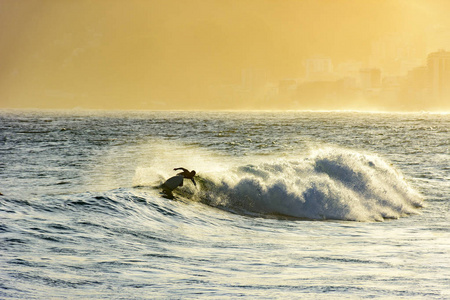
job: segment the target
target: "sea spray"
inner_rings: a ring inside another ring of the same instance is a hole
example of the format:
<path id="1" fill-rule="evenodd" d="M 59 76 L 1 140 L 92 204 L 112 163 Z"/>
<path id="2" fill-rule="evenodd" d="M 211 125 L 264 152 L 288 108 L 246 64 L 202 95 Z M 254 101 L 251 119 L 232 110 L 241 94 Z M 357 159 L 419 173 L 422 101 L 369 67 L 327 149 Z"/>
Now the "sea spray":
<path id="1" fill-rule="evenodd" d="M 225 160 L 222 155 L 202 148 L 173 141 L 155 140 L 140 146 L 139 156 L 128 159 L 130 164 L 137 164 L 134 173 L 132 181 L 132 186 L 152 186 L 161 184 L 167 179 L 179 172 L 172 169 L 179 167 L 183 167 L 195 171 L 202 176 L 206 174 L 218 174 L 222 172 L 227 172 L 235 163 L 233 159 L 227 156 Z"/>
<path id="2" fill-rule="evenodd" d="M 366 221 L 380 221 L 386 219 L 397 218 L 416 213 L 418 207 L 422 207 L 422 197 L 409 186 L 401 173 L 383 159 L 376 155 L 365 154 L 350 150 L 330 147 L 314 151 L 308 156 L 301 158 L 289 159 L 283 158 L 257 164 L 251 164 L 235 167 L 226 174 L 222 173 L 204 178 L 201 182 L 201 189 L 198 190 L 186 187 L 196 194 L 195 199 L 213 206 L 219 207 L 240 213 L 273 216 L 284 216 L 311 219 L 328 219 Z"/>
<path id="3" fill-rule="evenodd" d="M 222 155 L 194 146 L 187 146 L 180 143 L 159 142 L 146 149 L 145 154 L 148 159 L 145 164 L 136 167 L 132 186 L 152 186 L 157 187 L 168 178 L 176 174 L 172 169 L 181 166 L 198 171 L 197 188 L 189 183 L 176 190 L 179 199 L 186 198 L 237 213 L 262 216 L 279 216 L 319 220 L 326 219 L 364 221 L 381 221 L 385 219 L 393 219 L 417 213 L 417 209 L 424 204 L 421 195 L 411 188 L 400 171 L 387 161 L 376 154 L 330 146 L 319 148 L 304 154 L 292 155 L 249 156 L 241 158 Z"/>

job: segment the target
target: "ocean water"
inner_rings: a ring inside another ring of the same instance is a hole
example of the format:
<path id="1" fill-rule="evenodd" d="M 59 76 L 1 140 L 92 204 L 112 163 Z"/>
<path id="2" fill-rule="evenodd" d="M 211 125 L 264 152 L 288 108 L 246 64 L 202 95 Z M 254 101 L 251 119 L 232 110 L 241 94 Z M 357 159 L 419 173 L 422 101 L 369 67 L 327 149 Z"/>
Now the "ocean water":
<path id="1" fill-rule="evenodd" d="M 0 298 L 39 299 L 196 299 L 201 298 L 224 299 L 237 298 L 264 299 L 450 299 L 450 114 L 413 114 L 342 112 L 108 112 L 86 111 L 0 111 L 0 282 Z M 175 167 L 195 168 L 197 186 L 186 180 L 183 187 L 177 189 L 173 200 L 163 198 L 158 187 L 166 179 L 176 174 Z"/>

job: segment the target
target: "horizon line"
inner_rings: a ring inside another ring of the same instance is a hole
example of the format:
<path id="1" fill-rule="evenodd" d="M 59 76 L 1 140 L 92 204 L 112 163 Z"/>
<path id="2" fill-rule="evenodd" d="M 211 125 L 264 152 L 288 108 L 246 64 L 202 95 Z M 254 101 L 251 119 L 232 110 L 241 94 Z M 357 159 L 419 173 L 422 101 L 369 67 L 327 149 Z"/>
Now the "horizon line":
<path id="1" fill-rule="evenodd" d="M 391 110 L 377 110 L 341 109 L 329 109 L 331 110 L 323 109 L 115 109 L 93 108 L 83 108 L 79 107 L 71 108 L 33 108 L 0 108 L 0 112 L 7 111 L 36 111 L 49 112 L 54 111 L 77 112 L 232 112 L 236 113 L 243 112 L 256 112 L 267 113 L 274 112 L 278 113 L 283 112 L 324 113 L 328 113 L 332 112 L 337 113 L 352 113 L 397 114 L 450 114 L 450 111 L 444 110 L 421 110 L 413 111 Z"/>

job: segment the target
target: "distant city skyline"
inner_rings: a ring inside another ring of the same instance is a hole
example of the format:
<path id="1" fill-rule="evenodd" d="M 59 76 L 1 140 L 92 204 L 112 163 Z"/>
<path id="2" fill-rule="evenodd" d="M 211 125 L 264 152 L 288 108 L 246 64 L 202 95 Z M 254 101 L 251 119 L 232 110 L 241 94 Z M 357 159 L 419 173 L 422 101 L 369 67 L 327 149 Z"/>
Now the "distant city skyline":
<path id="1" fill-rule="evenodd" d="M 34 0 L 24 1 L 2 0 L 0 7 L 0 108 L 56 108 L 180 110 L 189 109 L 341 109 L 450 110 L 450 101 L 429 99 L 431 82 L 424 68 L 429 69 L 428 54 L 441 50 L 450 50 L 450 23 L 446 12 L 450 11 L 450 2 L 443 0 L 389 0 L 385 1 L 329 0 L 289 0 L 283 1 L 263 0 L 221 1 L 217 0 L 117 1 L 70 1 Z M 420 88 L 423 76 L 427 77 L 425 86 Z"/>
<path id="2" fill-rule="evenodd" d="M 367 106 L 372 110 L 405 110 L 407 105 L 412 111 L 423 110 L 437 110 L 441 107 L 449 107 L 450 99 L 450 51 L 441 50 L 426 54 L 424 59 L 416 60 L 405 68 L 405 64 L 397 64 L 398 69 L 392 68 L 386 70 L 373 64 L 354 61 L 340 63 L 336 69 L 331 58 L 321 55 L 315 55 L 305 60 L 303 75 L 295 78 L 270 78 L 266 69 L 242 69 L 242 82 L 235 84 L 224 84 L 213 86 L 212 90 L 217 92 L 217 97 L 223 97 L 224 102 L 222 108 L 235 108 L 245 100 L 252 105 L 264 109 L 276 109 L 279 102 L 283 103 L 287 109 L 342 109 L 342 103 L 346 104 L 345 109 L 362 109 Z M 391 64 L 395 60 L 402 61 L 402 57 L 392 59 Z M 389 64 L 389 60 L 384 61 Z"/>

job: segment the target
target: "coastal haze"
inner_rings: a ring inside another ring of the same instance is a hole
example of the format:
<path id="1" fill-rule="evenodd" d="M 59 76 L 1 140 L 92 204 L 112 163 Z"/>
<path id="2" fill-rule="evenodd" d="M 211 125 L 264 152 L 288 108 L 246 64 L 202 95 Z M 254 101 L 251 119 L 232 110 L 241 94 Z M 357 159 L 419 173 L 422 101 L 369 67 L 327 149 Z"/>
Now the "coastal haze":
<path id="1" fill-rule="evenodd" d="M 128 1 L 21 1 L 1 0 L 0 5 L 0 108 L 126 109 L 175 110 L 223 109 L 256 109 L 341 110 L 450 111 L 450 44 L 449 2 L 436 0 L 342 1 Z"/>

